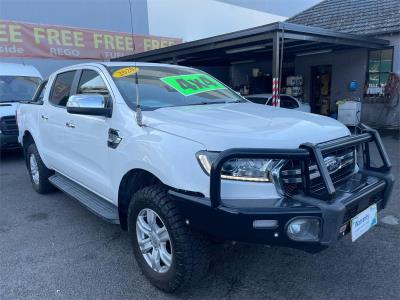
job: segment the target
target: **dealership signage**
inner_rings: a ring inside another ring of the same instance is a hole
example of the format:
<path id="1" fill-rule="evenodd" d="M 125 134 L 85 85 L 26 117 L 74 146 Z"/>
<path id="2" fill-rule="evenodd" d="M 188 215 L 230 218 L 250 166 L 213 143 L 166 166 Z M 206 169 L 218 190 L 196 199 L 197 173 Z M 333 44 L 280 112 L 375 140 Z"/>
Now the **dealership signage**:
<path id="1" fill-rule="evenodd" d="M 109 59 L 134 53 L 134 47 L 136 53 L 165 47 L 181 43 L 181 39 L 154 36 L 147 36 L 139 35 L 123 32 L 116 32 L 95 30 L 51 25 L 45 25 L 13 21 L 0 20 L 0 57 L 21 57 L 42 58 L 65 59 Z"/>
<path id="2" fill-rule="evenodd" d="M 187 75 L 170 76 L 161 78 L 162 81 L 179 92 L 185 96 L 189 96 L 194 94 L 221 89 L 226 89 L 226 87 L 210 76 L 206 74 L 189 74 Z"/>

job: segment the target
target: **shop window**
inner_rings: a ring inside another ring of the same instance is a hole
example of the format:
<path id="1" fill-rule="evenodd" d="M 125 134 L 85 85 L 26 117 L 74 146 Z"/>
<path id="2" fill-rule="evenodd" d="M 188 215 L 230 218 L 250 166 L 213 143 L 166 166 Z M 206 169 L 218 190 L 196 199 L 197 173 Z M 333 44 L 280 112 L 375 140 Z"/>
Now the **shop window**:
<path id="1" fill-rule="evenodd" d="M 367 77 L 368 85 L 377 85 L 386 84 L 388 80 L 389 74 L 392 70 L 393 54 L 393 50 L 391 47 L 390 49 L 378 50 L 374 50 L 369 52 L 368 68 L 368 72 Z"/>

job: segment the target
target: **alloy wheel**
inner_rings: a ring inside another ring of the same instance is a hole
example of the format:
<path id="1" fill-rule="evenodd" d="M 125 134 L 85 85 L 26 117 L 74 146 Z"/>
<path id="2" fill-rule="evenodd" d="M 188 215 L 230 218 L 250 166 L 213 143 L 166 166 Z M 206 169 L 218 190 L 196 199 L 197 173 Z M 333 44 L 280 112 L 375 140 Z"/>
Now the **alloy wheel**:
<path id="1" fill-rule="evenodd" d="M 35 155 L 31 153 L 29 161 L 30 163 L 30 168 L 31 176 L 33 181 L 37 186 L 39 183 L 39 170 Z"/>
<path id="2" fill-rule="evenodd" d="M 137 217 L 136 224 L 136 232 L 138 244 L 141 252 L 148 265 L 155 271 L 159 273 L 165 273 L 170 269 L 173 257 L 172 246 L 168 231 L 164 223 L 158 214 L 153 209 L 145 208 L 140 211 Z"/>

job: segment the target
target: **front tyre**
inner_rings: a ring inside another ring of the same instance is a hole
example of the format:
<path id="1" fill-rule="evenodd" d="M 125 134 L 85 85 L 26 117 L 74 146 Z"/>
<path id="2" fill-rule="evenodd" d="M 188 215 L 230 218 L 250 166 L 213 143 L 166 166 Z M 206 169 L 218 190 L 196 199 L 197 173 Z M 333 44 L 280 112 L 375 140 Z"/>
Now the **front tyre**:
<path id="1" fill-rule="evenodd" d="M 35 191 L 41 194 L 44 194 L 54 190 L 54 186 L 50 183 L 48 179 L 54 172 L 47 168 L 44 164 L 40 156 L 36 146 L 34 143 L 33 143 L 28 146 L 26 154 L 26 161 L 32 184 Z"/>
<path id="2" fill-rule="evenodd" d="M 166 188 L 161 185 L 153 185 L 139 190 L 134 196 L 129 206 L 128 221 L 128 230 L 132 243 L 136 259 L 143 273 L 150 281 L 153 285 L 166 292 L 173 292 L 198 280 L 204 276 L 207 271 L 209 263 L 208 256 L 208 244 L 206 239 L 197 233 L 192 232 L 169 197 Z"/>

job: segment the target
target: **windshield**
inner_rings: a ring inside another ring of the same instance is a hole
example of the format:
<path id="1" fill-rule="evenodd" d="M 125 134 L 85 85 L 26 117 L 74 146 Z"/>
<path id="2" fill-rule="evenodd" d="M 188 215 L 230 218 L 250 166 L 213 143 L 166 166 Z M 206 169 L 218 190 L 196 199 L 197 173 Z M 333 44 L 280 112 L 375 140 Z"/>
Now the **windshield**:
<path id="1" fill-rule="evenodd" d="M 114 67 L 107 67 L 121 94 L 129 106 L 134 109 L 136 106 L 136 100 L 135 77 L 137 72 L 139 87 L 140 104 L 143 110 L 151 110 L 164 107 L 196 105 L 203 105 L 232 102 L 246 102 L 246 100 L 223 84 L 206 73 L 199 70 L 186 68 L 155 66 L 140 66 L 136 68 L 131 66 L 118 66 Z"/>
<path id="2" fill-rule="evenodd" d="M 37 77 L 15 76 L 0 76 L 0 102 L 13 102 L 23 100 L 31 100 L 37 88 L 40 83 L 41 79 Z"/>

